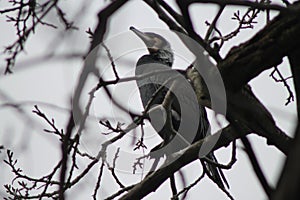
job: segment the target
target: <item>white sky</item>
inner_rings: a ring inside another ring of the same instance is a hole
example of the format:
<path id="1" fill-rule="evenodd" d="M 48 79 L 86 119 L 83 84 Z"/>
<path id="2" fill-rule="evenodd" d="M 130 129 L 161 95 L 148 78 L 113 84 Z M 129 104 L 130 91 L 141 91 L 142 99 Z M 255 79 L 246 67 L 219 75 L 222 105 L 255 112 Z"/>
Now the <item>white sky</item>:
<path id="1" fill-rule="evenodd" d="M 64 7 L 70 9 L 70 14 L 66 16 L 73 19 L 78 23 L 79 31 L 63 33 L 59 30 L 54 30 L 48 27 L 37 28 L 35 35 L 30 37 L 25 52 L 18 59 L 12 75 L 4 76 L 2 72 L 5 65 L 4 60 L 6 55 L 0 55 L 1 60 L 0 89 L 0 104 L 10 101 L 27 103 L 24 107 L 24 115 L 21 115 L 11 108 L 0 108 L 0 144 L 14 151 L 15 158 L 18 158 L 18 166 L 24 169 L 24 172 L 34 176 L 41 176 L 48 172 L 53 167 L 60 155 L 59 143 L 56 137 L 43 132 L 43 128 L 50 128 L 43 121 L 31 112 L 35 103 L 49 116 L 56 120 L 57 127 L 64 128 L 68 114 L 68 110 L 72 108 L 69 102 L 83 62 L 58 60 L 35 62 L 37 58 L 51 52 L 59 53 L 86 52 L 89 44 L 89 40 L 85 32 L 89 27 L 93 28 L 97 22 L 96 16 L 103 3 L 96 2 L 77 1 L 64 1 Z M 152 10 L 148 8 L 140 1 L 131 1 L 121 10 L 112 17 L 109 33 L 105 34 L 108 38 L 107 43 L 113 55 L 122 56 L 116 62 L 121 75 L 133 75 L 134 66 L 136 61 L 145 51 L 136 48 L 144 47 L 135 36 L 128 30 L 130 26 L 157 32 L 167 28 L 157 17 Z M 272 113 L 278 125 L 291 136 L 296 123 L 295 103 L 284 106 L 287 93 L 281 83 L 275 83 L 269 76 L 271 71 L 267 71 L 250 82 L 255 93 Z M 246 154 L 239 147 L 237 157 L 238 161 L 231 170 L 224 172 L 230 185 L 230 193 L 237 199 L 267 199 L 251 167 Z M 267 146 L 265 140 L 253 134 L 250 139 L 266 176 L 271 185 L 275 185 L 282 165 L 283 155 L 273 147 Z M 129 135 L 125 140 L 116 144 L 122 146 L 122 154 L 116 163 L 119 167 L 118 175 L 123 183 L 128 184 L 140 180 L 142 174 L 132 175 L 131 168 L 134 159 L 139 152 L 134 152 L 128 144 L 133 140 Z M 199 196 L 211 200 L 225 199 L 225 195 L 206 178 L 188 193 L 188 199 L 199 199 Z M 70 199 L 91 199 L 98 172 L 97 166 L 80 184 L 67 193 Z M 114 93 L 121 102 L 129 102 L 129 108 L 137 111 L 142 109 L 133 83 L 114 88 Z M 203 21 L 207 20 L 211 21 L 217 9 L 208 5 L 192 7 L 194 24 L 200 34 L 205 33 L 206 27 Z M 93 108 L 94 116 L 109 116 L 116 119 L 123 118 L 127 115 L 122 115 L 105 100 L 100 98 L 102 94 L 98 93 L 98 100 Z M 87 132 L 83 145 L 87 151 L 96 153 L 99 147 L 99 142 L 104 139 L 99 137 L 101 131 L 98 126 L 88 129 L 98 133 Z M 227 43 L 222 52 L 223 57 L 231 47 L 249 39 L 252 35 L 264 25 L 264 16 L 258 19 L 262 23 L 253 30 L 243 30 L 238 37 Z M 13 27 L 5 22 L 5 16 L 0 16 L 0 25 L 2 32 L 0 43 L 1 48 L 8 45 L 15 39 Z M 181 67 L 186 61 L 179 59 L 181 57 L 191 61 L 192 57 L 178 42 L 174 36 L 170 35 L 172 46 L 178 54 L 175 64 L 176 69 Z M 109 172 L 105 171 L 103 178 L 103 186 L 99 193 L 101 199 L 118 190 Z M 237 25 L 229 19 L 238 7 L 231 7 L 222 16 L 222 20 L 218 25 L 221 30 L 227 33 Z M 196 162 L 185 167 L 183 171 L 188 181 L 191 182 L 201 175 L 200 164 Z M 170 195 L 169 182 L 167 181 L 156 192 L 149 195 L 144 199 L 168 199 Z M 0 185 L 7 183 L 13 178 L 7 166 L 0 162 Z M 230 158 L 230 148 L 216 152 L 219 161 L 227 163 Z M 160 139 L 150 131 L 146 144 L 150 150 Z M 288 62 L 285 60 L 279 68 L 286 77 L 290 75 Z M 54 14 L 46 20 L 57 23 L 57 20 Z M 88 86 L 95 84 L 96 79 L 90 77 Z M 108 67 L 104 63 L 101 56 L 101 69 Z M 5 152 L 1 152 L 0 157 L 2 161 L 5 157 Z M 57 105 L 58 107 L 48 106 L 39 102 Z M 0 0 L 0 7 L 4 7 L 6 3 Z M 212 123 L 214 131 L 218 128 L 216 123 Z M 88 163 L 80 162 L 79 166 L 83 167 Z M 4 191 L 3 186 L 0 190 L 2 195 Z M 82 2 L 88 5 L 85 9 L 82 3 Z M 86 87 L 86 92 L 91 87 Z M 10 98 L 4 98 L 4 94 Z M 290 78 L 289 83 L 293 83 Z M 109 158 L 110 163 L 113 158 Z"/>

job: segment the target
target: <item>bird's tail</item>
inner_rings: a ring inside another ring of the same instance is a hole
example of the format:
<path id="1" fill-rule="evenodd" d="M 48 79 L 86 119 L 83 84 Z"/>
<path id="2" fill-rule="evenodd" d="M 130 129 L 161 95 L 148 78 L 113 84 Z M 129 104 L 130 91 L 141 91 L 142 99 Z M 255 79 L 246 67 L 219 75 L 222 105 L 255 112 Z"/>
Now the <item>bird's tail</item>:
<path id="1" fill-rule="evenodd" d="M 209 178 L 211 178 L 221 189 L 226 190 L 224 184 L 225 184 L 228 189 L 229 187 L 229 185 L 220 167 L 219 167 L 212 163 L 207 162 L 202 160 L 201 162 L 203 166 L 208 174 Z M 217 160 L 213 153 L 209 153 L 206 157 L 212 161 L 216 163 L 217 163 Z"/>

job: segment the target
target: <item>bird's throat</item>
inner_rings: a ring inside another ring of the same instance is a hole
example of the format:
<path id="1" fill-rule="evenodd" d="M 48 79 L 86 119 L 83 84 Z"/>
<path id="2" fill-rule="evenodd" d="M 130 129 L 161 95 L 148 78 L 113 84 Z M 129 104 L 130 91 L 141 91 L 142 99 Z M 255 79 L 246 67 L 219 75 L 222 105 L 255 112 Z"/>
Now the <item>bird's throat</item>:
<path id="1" fill-rule="evenodd" d="M 171 67 L 174 61 L 174 57 L 172 52 L 165 50 L 158 50 L 157 52 L 151 53 L 151 55 L 153 58 L 153 59 L 158 61 Z"/>

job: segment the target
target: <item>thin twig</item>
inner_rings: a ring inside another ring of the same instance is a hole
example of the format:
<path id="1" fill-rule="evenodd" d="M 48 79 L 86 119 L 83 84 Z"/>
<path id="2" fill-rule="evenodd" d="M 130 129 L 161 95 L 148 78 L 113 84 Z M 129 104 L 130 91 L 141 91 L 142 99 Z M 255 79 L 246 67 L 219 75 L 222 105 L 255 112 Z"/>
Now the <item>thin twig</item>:
<path id="1" fill-rule="evenodd" d="M 182 190 L 172 197 L 172 200 L 178 199 L 178 197 L 182 194 L 186 195 L 190 189 L 196 185 L 204 178 L 205 174 L 205 172 L 203 171 L 200 177 L 196 179 L 193 183 L 186 187 L 182 189 Z"/>
<path id="2" fill-rule="evenodd" d="M 208 41 L 211 35 L 213 30 L 217 28 L 216 27 L 217 22 L 221 15 L 224 10 L 225 6 L 221 5 L 223 6 L 220 6 L 219 10 L 213 21 L 210 25 L 208 30 L 207 31 L 206 36 L 205 34 L 205 39 L 203 40 Z"/>
<path id="3" fill-rule="evenodd" d="M 128 186 L 124 188 L 123 188 L 114 194 L 109 197 L 108 197 L 104 200 L 112 200 L 116 198 L 116 197 L 129 190 L 133 188 L 136 184 L 135 184 Z"/>
<path id="4" fill-rule="evenodd" d="M 111 167 L 107 161 L 106 163 L 107 165 L 109 170 L 111 171 L 112 175 L 116 182 L 119 186 L 121 188 L 125 188 L 125 187 L 121 182 L 120 180 L 115 173 L 116 163 L 117 158 L 119 157 L 118 155 L 120 151 L 120 148 L 118 148 L 115 154 L 115 156 L 113 160 L 113 166 Z"/>
<path id="5" fill-rule="evenodd" d="M 104 164 L 104 160 L 102 160 L 102 163 L 100 168 L 99 173 L 97 180 L 97 182 L 95 186 L 93 197 L 94 200 L 98 199 L 97 198 L 97 193 L 100 187 L 100 183 L 102 178 L 103 170 L 105 165 Z"/>
<path id="6" fill-rule="evenodd" d="M 178 197 L 174 197 L 177 193 L 176 182 L 175 181 L 175 177 L 173 173 L 170 177 L 170 183 L 172 194 L 173 195 L 172 199 L 176 200 L 180 200 L 179 199 Z"/>
<path id="7" fill-rule="evenodd" d="M 287 99 L 286 100 L 285 106 L 286 106 L 292 102 L 294 101 L 294 96 L 293 92 L 290 87 L 290 86 L 287 82 L 288 79 L 292 78 L 291 76 L 286 78 L 284 78 L 277 66 L 274 66 L 274 70 L 272 71 L 270 75 L 276 83 L 277 82 L 282 82 L 284 86 L 287 90 L 289 95 Z M 279 78 L 278 80 L 275 76 L 275 71 L 278 74 Z"/>
<path id="8" fill-rule="evenodd" d="M 273 190 L 268 183 L 264 174 L 259 164 L 250 142 L 246 137 L 242 137 L 241 139 L 244 146 L 245 146 L 245 150 L 249 158 L 255 173 L 260 182 L 262 186 L 265 191 L 266 195 L 270 198 L 273 191 Z"/>
<path id="9" fill-rule="evenodd" d="M 236 141 L 233 141 L 232 144 L 232 151 L 231 155 L 232 155 L 231 159 L 228 164 L 225 165 L 223 164 L 218 163 L 206 157 L 200 158 L 206 162 L 211 164 L 219 168 L 228 170 L 231 169 L 235 162 L 237 161 L 236 156 Z"/>

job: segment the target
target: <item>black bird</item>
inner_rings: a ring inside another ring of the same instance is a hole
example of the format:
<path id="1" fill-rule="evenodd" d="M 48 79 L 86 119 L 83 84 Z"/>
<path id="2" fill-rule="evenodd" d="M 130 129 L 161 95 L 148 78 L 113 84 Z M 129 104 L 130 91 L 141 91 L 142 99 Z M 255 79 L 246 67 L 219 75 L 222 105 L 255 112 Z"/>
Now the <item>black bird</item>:
<path id="1" fill-rule="evenodd" d="M 141 75 L 145 74 L 150 73 L 156 70 L 170 70 L 172 66 L 173 62 L 173 54 L 169 42 L 159 35 L 154 33 L 144 33 L 132 27 L 129 28 L 142 39 L 146 45 L 148 50 L 150 54 L 145 55 L 140 58 L 137 63 L 135 73 L 137 75 Z M 151 108 L 162 103 L 168 91 L 168 88 L 164 87 L 161 90 L 160 88 L 166 80 L 175 74 L 170 71 L 167 73 L 161 74 L 157 74 L 153 76 L 137 81 L 138 86 L 142 102 L 145 108 L 151 98 L 153 99 Z M 152 149 L 152 152 L 156 151 L 167 145 L 172 139 L 175 135 L 169 135 L 162 131 L 164 119 L 159 115 L 163 113 L 155 113 L 152 117 L 151 123 L 160 136 L 163 140 L 163 142 Z M 178 130 L 180 122 L 180 107 L 179 103 L 176 98 L 173 104 L 177 106 L 172 106 L 172 123 L 175 130 Z M 160 93 L 153 98 L 153 93 L 160 89 Z"/>
<path id="2" fill-rule="evenodd" d="M 150 116 L 151 124 L 161 137 L 163 142 L 158 145 L 150 151 L 154 153 L 161 150 L 167 155 L 176 151 L 178 151 L 199 140 L 204 138 L 210 130 L 205 108 L 196 102 L 196 105 L 191 102 L 192 95 L 188 91 L 188 87 L 183 87 L 180 81 L 178 90 L 174 92 L 174 99 L 171 106 L 172 126 L 179 135 L 170 135 L 171 131 L 164 131 L 164 122 L 163 117 L 159 117 L 158 115 Z M 158 69 L 161 70 L 171 69 L 174 59 L 174 55 L 169 42 L 164 38 L 156 33 L 148 32 L 142 32 L 133 27 L 129 27 L 145 44 L 148 50 L 149 54 L 144 55 L 137 61 L 135 73 L 137 75 L 141 75 L 152 72 Z M 174 72 L 162 73 L 137 81 L 138 86 L 142 102 L 145 108 L 151 99 L 153 106 L 162 104 L 168 91 L 168 87 L 162 87 L 167 79 L 171 78 L 179 75 L 178 71 L 172 71 Z M 228 188 L 228 184 L 221 169 L 213 164 L 200 160 L 208 175 L 220 188 L 224 189 L 224 182 Z M 205 157 L 215 162 L 218 162 L 212 152 Z M 188 121 L 188 128 L 182 130 L 180 126 Z M 189 127 L 192 127 L 196 125 L 196 131 L 190 131 Z M 184 70 L 179 72 L 184 75 Z M 159 114 L 164 115 L 163 110 Z M 170 145 L 172 147 L 165 148 Z M 183 80 L 188 83 L 186 79 Z M 157 91 L 158 93 L 154 96 Z"/>

